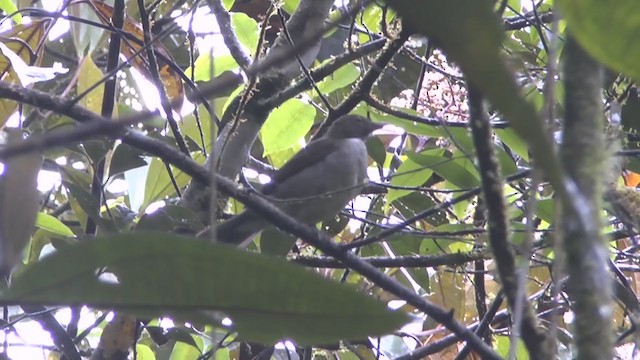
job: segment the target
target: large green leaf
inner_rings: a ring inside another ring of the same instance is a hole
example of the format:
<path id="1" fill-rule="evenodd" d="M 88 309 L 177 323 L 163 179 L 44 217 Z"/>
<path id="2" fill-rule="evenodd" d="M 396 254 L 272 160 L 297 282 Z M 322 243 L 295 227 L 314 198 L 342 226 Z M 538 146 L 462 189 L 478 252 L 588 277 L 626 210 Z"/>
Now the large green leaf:
<path id="1" fill-rule="evenodd" d="M 349 63 L 341 67 L 334 72 L 329 76 L 324 79 L 317 84 L 319 91 L 323 94 L 328 94 L 338 89 L 342 88 L 351 84 L 359 77 L 360 73 L 359 69 L 354 65 Z M 313 95 L 317 95 L 314 89 L 313 91 Z"/>
<path id="2" fill-rule="evenodd" d="M 376 112 L 372 112 L 371 109 L 365 106 L 358 106 L 353 113 L 367 117 L 370 117 L 381 122 L 397 126 L 405 130 L 406 132 L 417 135 L 422 135 L 432 137 L 437 137 L 442 136 L 442 132 L 439 126 L 425 124 L 423 123 L 413 122 L 406 119 L 402 119 L 394 115 L 382 114 Z M 401 108 L 395 107 L 393 109 L 410 115 L 421 116 L 415 110 L 408 108 Z"/>
<path id="3" fill-rule="evenodd" d="M 235 1 L 236 0 L 223 0 L 223 4 L 226 10 L 229 10 L 234 5 Z"/>
<path id="4" fill-rule="evenodd" d="M 526 161 L 530 160 L 529 159 L 528 147 L 521 137 L 516 134 L 512 129 L 497 129 L 496 132 L 497 136 L 515 153 L 521 157 Z"/>
<path id="5" fill-rule="evenodd" d="M 639 81 L 640 77 L 640 66 L 637 60 L 640 56 L 640 48 L 632 45 L 637 42 L 637 35 L 640 30 L 640 2 L 632 0 L 618 0 L 613 3 L 594 0 L 559 0 L 558 4 L 562 12 L 563 17 L 567 22 L 567 27 L 571 34 L 594 58 L 613 69 L 624 73 Z"/>
<path id="6" fill-rule="evenodd" d="M 71 196 L 79 205 L 82 210 L 89 217 L 101 228 L 110 232 L 116 231 L 116 227 L 113 222 L 104 218 L 100 214 L 100 210 L 101 206 L 96 198 L 94 198 L 92 194 L 84 188 L 72 181 L 63 180 L 63 184 L 69 191 Z"/>
<path id="7" fill-rule="evenodd" d="M 225 54 L 214 56 L 212 61 L 211 52 L 205 52 L 200 54 L 194 63 L 194 80 L 199 81 L 208 81 L 212 79 L 226 71 L 234 71 L 240 67 L 230 54 Z M 184 72 L 187 74 L 191 74 L 191 67 Z"/>
<path id="8" fill-rule="evenodd" d="M 462 189 L 468 189 L 476 187 L 480 185 L 479 175 L 472 161 L 459 152 L 455 152 L 453 157 L 436 156 L 426 152 L 421 153 L 406 153 L 410 159 L 424 167 L 431 169 L 440 176 L 451 183 L 455 186 Z"/>
<path id="9" fill-rule="evenodd" d="M 235 12 L 230 14 L 231 16 L 231 25 L 240 43 L 251 53 L 255 53 L 259 38 L 259 28 L 257 22 L 244 13 Z"/>
<path id="10" fill-rule="evenodd" d="M 407 315 L 392 311 L 379 301 L 278 258 L 241 251 L 228 246 L 211 244 L 200 240 L 162 233 L 128 233 L 99 238 L 72 246 L 68 246 L 32 265 L 13 279 L 11 287 L 0 293 L 0 302 L 7 304 L 87 305 L 102 308 L 118 308 L 148 316 L 173 316 L 185 321 L 216 323 L 220 316 L 210 310 L 221 311 L 233 321 L 233 327 L 242 339 L 270 344 L 281 339 L 291 339 L 300 344 L 331 343 L 343 339 L 357 339 L 391 332 L 408 320 Z M 95 274 L 105 267 L 117 275 L 118 282 L 101 279 Z"/>
<path id="11" fill-rule="evenodd" d="M 311 105 L 303 101 L 296 99 L 290 99 L 284 103 L 270 114 L 262 128 L 260 133 L 265 155 L 269 155 L 289 148 L 299 141 L 303 136 L 307 134 L 313 124 L 313 120 L 315 116 L 315 108 Z"/>
<path id="12" fill-rule="evenodd" d="M 129 170 L 148 165 L 144 158 L 144 152 L 141 150 L 124 143 L 121 143 L 116 146 L 111 159 L 109 167 L 109 173 L 111 177 L 125 172 Z"/>
<path id="13" fill-rule="evenodd" d="M 43 212 L 39 212 L 36 219 L 35 226 L 39 228 L 58 235 L 71 237 L 75 236 L 72 230 L 61 221 L 54 217 Z"/>

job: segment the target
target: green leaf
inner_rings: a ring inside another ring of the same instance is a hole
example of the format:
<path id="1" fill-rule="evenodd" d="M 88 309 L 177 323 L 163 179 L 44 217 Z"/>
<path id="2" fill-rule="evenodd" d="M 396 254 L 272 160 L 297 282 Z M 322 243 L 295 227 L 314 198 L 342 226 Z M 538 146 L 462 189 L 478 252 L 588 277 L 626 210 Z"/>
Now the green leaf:
<path id="1" fill-rule="evenodd" d="M 450 126 L 448 127 L 424 124 L 425 123 L 414 122 L 391 115 L 379 114 L 374 111 L 374 118 L 379 121 L 400 127 L 409 133 L 431 137 L 441 137 L 449 140 L 459 149 L 472 157 L 475 153 L 475 149 L 473 142 L 467 129 L 463 127 L 457 127 Z M 502 147 L 496 145 L 494 148 L 504 174 L 508 175 L 516 172 L 517 168 L 514 162 Z M 409 115 L 421 116 L 415 110 L 407 108 L 393 108 Z M 358 107 L 355 112 L 364 116 L 369 116 L 368 111 L 366 107 Z M 526 146 L 524 142 L 520 141 Z"/>
<path id="2" fill-rule="evenodd" d="M 259 28 L 257 22 L 244 13 L 235 12 L 231 13 L 231 25 L 238 40 L 246 49 L 250 54 L 254 54 L 256 50 L 259 38 Z"/>
<path id="3" fill-rule="evenodd" d="M 511 341 L 510 337 L 506 336 L 496 336 L 496 350 L 498 354 L 505 357 L 509 355 L 509 351 L 511 347 Z M 528 352 L 524 343 L 521 339 L 518 339 L 517 342 L 515 354 L 516 354 L 515 358 L 518 359 L 527 360 L 530 358 Z"/>
<path id="4" fill-rule="evenodd" d="M 277 168 L 281 167 L 297 153 L 302 147 L 302 146 L 296 143 L 287 149 L 275 152 L 267 156 L 269 163 L 273 166 Z"/>
<path id="5" fill-rule="evenodd" d="M 4 11 L 7 14 L 14 14 L 11 19 L 17 24 L 21 24 L 22 22 L 22 17 L 20 13 L 15 12 L 19 10 L 18 9 L 14 2 L 10 0 L 0 0 L 0 9 Z"/>
<path id="6" fill-rule="evenodd" d="M 81 208 L 86 214 L 89 217 L 100 227 L 110 232 L 113 232 L 117 230 L 114 223 L 100 216 L 100 211 L 99 213 L 100 206 L 96 198 L 93 197 L 89 191 L 75 183 L 67 180 L 63 180 L 63 185 L 69 190 L 70 194 L 78 203 Z"/>
<path id="7" fill-rule="evenodd" d="M 315 115 L 315 108 L 311 105 L 303 101 L 296 99 L 290 99 L 272 112 L 261 129 L 260 134 L 264 149 L 264 155 L 268 155 L 288 149 L 300 140 L 311 128 Z"/>
<path id="8" fill-rule="evenodd" d="M 443 233 L 441 235 L 431 236 L 423 240 L 420 245 L 420 254 L 427 254 L 431 255 L 436 254 L 441 254 L 442 252 L 449 253 L 463 252 L 470 251 L 473 246 L 473 235 L 466 235 L 466 238 L 455 234 L 474 229 L 476 228 L 471 224 L 457 223 L 446 223 L 428 230 L 430 231 Z"/>
<path id="9" fill-rule="evenodd" d="M 78 83 L 76 96 L 83 94 L 97 83 L 103 79 L 104 75 L 99 67 L 95 64 L 90 56 L 86 56 L 80 64 L 78 71 Z M 102 105 L 102 101 L 104 96 L 104 83 L 102 83 L 86 94 L 80 99 L 79 104 L 96 113 L 100 113 Z"/>
<path id="10" fill-rule="evenodd" d="M 378 33 L 381 31 L 380 26 L 381 21 L 383 12 L 381 7 L 376 4 L 371 4 L 367 6 L 363 12 L 361 19 L 364 26 L 366 26 L 367 30 L 371 32 Z"/>
<path id="11" fill-rule="evenodd" d="M 203 341 L 201 337 L 196 337 L 192 335 L 186 334 L 192 340 L 184 339 L 187 341 L 177 341 L 174 346 L 171 353 L 169 360 L 192 359 L 196 359 L 203 354 L 201 350 L 203 347 Z"/>
<path id="12" fill-rule="evenodd" d="M 466 153 L 466 154 L 473 155 L 475 148 L 471 137 L 469 132 L 466 128 L 462 127 L 438 127 L 439 132 L 441 137 L 447 138 L 460 150 Z"/>
<path id="13" fill-rule="evenodd" d="M 640 66 L 637 60 L 640 55 L 640 48 L 629 45 L 637 42 L 637 34 L 640 30 L 640 2 L 632 0 L 617 0 L 614 5 L 607 2 L 592 0 L 559 0 L 558 4 L 567 23 L 567 28 L 582 46 L 588 52 L 597 60 L 615 70 L 626 74 L 637 80 L 640 80 Z"/>
<path id="14" fill-rule="evenodd" d="M 317 84 L 319 89 L 322 94 L 328 94 L 338 89 L 342 88 L 351 84 L 357 80 L 360 75 L 359 69 L 353 64 L 349 63 L 341 67 Z M 317 94 L 314 89 L 313 93 L 314 97 Z"/>
<path id="15" fill-rule="evenodd" d="M 506 128 L 508 129 L 500 129 L 496 130 L 496 134 L 500 139 L 503 142 L 515 153 L 521 157 L 526 161 L 529 161 L 529 156 L 528 147 L 521 137 L 517 135 L 513 129 Z"/>
<path id="16" fill-rule="evenodd" d="M 192 336 L 194 332 L 188 329 L 176 327 L 174 327 L 166 330 L 164 334 L 165 337 L 170 340 L 174 340 L 177 342 L 181 342 L 186 344 L 198 350 L 203 348 L 202 343 L 197 340 L 201 338 Z"/>
<path id="17" fill-rule="evenodd" d="M 260 235 L 260 252 L 267 255 L 284 256 L 290 251 L 297 241 L 297 237 L 282 231 L 274 227 L 268 227 L 262 231 Z"/>
<path id="18" fill-rule="evenodd" d="M 211 63 L 212 59 L 210 52 L 206 52 L 199 55 L 194 64 L 195 69 L 194 72 L 194 77 L 195 81 L 208 81 L 218 76 L 226 71 L 235 71 L 240 67 L 230 54 L 217 55 L 213 59 L 213 64 Z M 192 73 L 190 68 L 185 71 L 186 75 Z"/>
<path id="19" fill-rule="evenodd" d="M 197 233 L 203 230 L 204 226 L 195 212 L 189 209 L 176 205 L 169 204 L 149 214 L 143 214 L 135 227 L 137 231 L 150 231 L 175 232 L 178 230 L 189 233 Z"/>
<path id="20" fill-rule="evenodd" d="M 59 235 L 67 237 L 72 237 L 75 235 L 71 229 L 59 220 L 52 216 L 42 212 L 39 212 L 37 215 L 35 226 L 43 230 Z"/>
<path id="21" fill-rule="evenodd" d="M 386 305 L 347 286 L 329 280 L 279 258 L 241 251 L 227 246 L 207 243 L 197 239 L 161 233 L 128 233 L 102 237 L 63 248 L 28 267 L 13 279 L 11 286 L 0 294 L 0 303 L 7 304 L 89 305 L 94 307 L 123 309 L 144 316 L 170 316 L 187 322 L 218 324 L 220 317 L 210 310 L 222 311 L 232 319 L 234 329 L 242 340 L 270 344 L 282 339 L 290 339 L 302 346 L 317 343 L 332 343 L 344 339 L 356 339 L 388 333 L 398 328 L 409 319 L 405 314 L 389 310 Z M 99 270 L 105 268 L 117 274 L 118 281 L 111 281 L 97 277 Z"/>
<path id="22" fill-rule="evenodd" d="M 125 172 L 126 171 L 147 165 L 147 163 L 144 159 L 144 152 L 141 150 L 124 143 L 119 143 L 116 147 L 109 163 L 109 173 L 111 177 Z"/>
<path id="23" fill-rule="evenodd" d="M 49 19 L 35 20 L 27 24 L 21 24 L 13 26 L 8 30 L 0 34 L 1 39 L 0 64 L 0 68 L 2 68 L 2 79 L 7 83 L 16 84 L 21 83 L 23 79 L 31 83 L 38 79 L 36 76 L 29 75 L 20 80 L 20 74 L 25 75 L 24 67 L 17 73 L 14 64 L 25 63 L 29 64 L 33 63 L 33 67 L 39 67 L 42 59 L 39 44 L 46 32 L 45 28 L 49 25 Z M 17 108 L 17 102 L 3 97 L 0 101 L 0 128 L 4 126 L 6 122 L 12 114 Z M 27 73 L 31 73 L 32 67 L 29 65 Z M 46 76 L 39 79 L 50 78 Z"/>
<path id="24" fill-rule="evenodd" d="M 284 5 L 283 3 L 282 7 L 287 13 L 292 14 L 297 8 L 300 2 L 300 0 L 284 0 Z"/>
<path id="25" fill-rule="evenodd" d="M 372 113 L 374 119 L 381 122 L 397 126 L 412 134 L 421 135 L 432 137 L 440 137 L 442 133 L 440 127 L 406 120 L 407 119 L 402 119 L 396 116 L 384 114 Z M 367 107 L 362 106 L 357 108 L 353 113 L 367 117 L 370 111 Z M 420 116 L 414 109 L 405 108 L 391 107 L 394 109 L 410 115 Z"/>
<path id="26" fill-rule="evenodd" d="M 175 195 L 175 190 L 165 164 L 159 158 L 153 158 L 150 163 L 146 181 L 144 201 L 140 208 L 142 212 L 149 204 L 163 199 L 167 196 Z M 172 166 L 171 169 L 178 187 L 183 188 L 187 185 L 191 178 L 180 170 Z M 194 160 L 200 164 L 204 162 L 205 158 L 201 153 L 196 153 L 193 157 Z"/>
<path id="27" fill-rule="evenodd" d="M 187 115 L 182 119 L 181 128 L 184 135 L 192 139 L 200 148 L 203 146 L 202 139 L 204 139 L 204 144 L 207 153 L 210 153 L 212 136 L 211 133 L 213 127 L 215 131 L 215 125 L 212 120 L 210 115 L 203 105 L 199 105 L 199 115 L 200 127 L 199 127 L 193 112 Z M 199 132 L 202 131 L 202 134 Z"/>
<path id="28" fill-rule="evenodd" d="M 231 9 L 235 2 L 235 0 L 223 0 L 223 4 L 225 8 L 227 11 Z"/>
<path id="29" fill-rule="evenodd" d="M 384 166 L 387 156 L 386 148 L 384 144 L 380 138 L 374 136 L 366 141 L 367 151 L 370 157 L 380 166 Z"/>
<path id="30" fill-rule="evenodd" d="M 549 224 L 553 224 L 555 216 L 555 200 L 551 198 L 544 199 L 538 200 L 536 207 L 536 216 Z"/>
<path id="31" fill-rule="evenodd" d="M 91 179 L 88 173 L 75 169 L 71 165 L 61 166 L 61 172 L 63 183 L 66 181 L 74 184 L 83 189 L 88 189 L 91 183 Z M 71 193 L 68 198 L 71 208 L 81 228 L 85 227 L 88 217 L 79 202 Z"/>
<path id="32" fill-rule="evenodd" d="M 459 152 L 454 152 L 452 158 L 448 158 L 443 156 L 435 156 L 426 152 L 420 153 L 407 153 L 408 157 L 420 165 L 431 169 L 440 176 L 451 183 L 455 186 L 461 189 L 468 189 L 476 187 L 480 185 L 479 175 L 472 161 Z"/>
<path id="33" fill-rule="evenodd" d="M 412 187 L 422 186 L 433 174 L 433 170 L 409 158 L 407 158 L 400 166 L 397 170 L 396 174 L 391 181 L 391 185 L 395 186 Z M 390 189 L 387 195 L 387 203 L 390 203 L 397 199 L 410 194 L 413 190 L 395 189 Z M 434 150 L 428 150 L 424 152 L 440 158 L 444 152 L 441 148 Z"/>
<path id="34" fill-rule="evenodd" d="M 154 353 L 149 346 L 142 344 L 137 343 L 136 346 L 136 360 L 155 360 L 156 358 Z"/>
<path id="35" fill-rule="evenodd" d="M 394 202 L 393 205 L 400 213 L 405 218 L 412 217 L 425 210 L 433 207 L 437 205 L 430 197 L 421 192 L 412 192 L 409 194 Z M 444 211 L 439 211 L 432 215 L 423 219 L 424 221 L 432 226 L 440 225 L 449 222 L 447 215 Z"/>

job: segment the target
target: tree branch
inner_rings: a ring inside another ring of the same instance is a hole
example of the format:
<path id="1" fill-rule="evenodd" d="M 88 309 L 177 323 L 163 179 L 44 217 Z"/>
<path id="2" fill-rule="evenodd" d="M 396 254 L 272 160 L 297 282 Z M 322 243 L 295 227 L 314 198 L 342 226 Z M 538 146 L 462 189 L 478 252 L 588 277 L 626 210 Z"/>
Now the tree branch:
<path id="1" fill-rule="evenodd" d="M 453 267 L 460 266 L 472 261 L 481 260 L 486 260 L 491 258 L 489 253 L 482 251 L 474 251 L 474 252 L 446 254 L 442 255 L 412 256 L 380 257 L 363 257 L 359 259 L 379 268 L 384 267 L 390 268 L 405 267 L 428 267 L 449 266 Z M 339 269 L 346 268 L 345 264 L 332 258 L 322 257 L 298 256 L 290 260 L 294 262 L 308 267 L 329 268 Z"/>
<path id="2" fill-rule="evenodd" d="M 520 307 L 522 311 L 522 338 L 532 359 L 551 359 L 555 357 L 555 352 L 544 332 L 539 327 L 534 313 L 524 294 L 518 294 L 517 271 L 514 253 L 511 246 L 509 224 L 506 202 L 503 193 L 504 185 L 502 181 L 500 168 L 494 149 L 492 132 L 489 119 L 484 109 L 482 96 L 471 84 L 468 88 L 469 95 L 470 121 L 472 136 L 477 155 L 484 199 L 484 203 L 487 210 L 489 241 L 508 303 L 512 313 Z M 517 307 L 518 301 L 522 306 Z"/>
<path id="3" fill-rule="evenodd" d="M 246 54 L 242 46 L 235 35 L 232 28 L 230 14 L 224 7 L 220 0 L 208 0 L 207 2 L 218 23 L 223 40 L 233 58 L 240 67 L 244 70 L 250 66 L 252 62 L 251 58 Z"/>
<path id="4" fill-rule="evenodd" d="M 566 262 L 566 268 L 569 275 L 568 287 L 570 294 L 574 301 L 577 358 L 612 358 L 613 341 L 612 336 L 612 279 L 607 271 L 608 253 L 605 240 L 601 235 L 601 202 L 603 191 L 602 174 L 606 172 L 606 149 L 603 133 L 603 108 L 601 95 L 603 79 L 602 67 L 594 60 L 569 36 L 565 46 L 565 117 L 563 139 L 561 150 L 562 160 L 567 174 L 576 184 L 579 192 L 586 200 L 586 210 L 592 225 L 589 229 L 580 225 L 580 215 L 568 204 L 562 202 L 562 233 Z"/>

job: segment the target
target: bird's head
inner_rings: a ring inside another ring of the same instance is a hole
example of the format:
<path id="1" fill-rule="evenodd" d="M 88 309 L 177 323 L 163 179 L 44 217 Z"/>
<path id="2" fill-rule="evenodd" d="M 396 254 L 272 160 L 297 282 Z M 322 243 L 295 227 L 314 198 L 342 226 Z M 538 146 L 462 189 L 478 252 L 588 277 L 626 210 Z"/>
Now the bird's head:
<path id="1" fill-rule="evenodd" d="M 384 126 L 384 124 L 378 124 L 373 122 L 369 119 L 359 115 L 343 115 L 334 121 L 328 130 L 325 136 L 327 137 L 339 139 L 350 138 L 359 138 L 363 139 L 369 136 L 374 131 Z"/>

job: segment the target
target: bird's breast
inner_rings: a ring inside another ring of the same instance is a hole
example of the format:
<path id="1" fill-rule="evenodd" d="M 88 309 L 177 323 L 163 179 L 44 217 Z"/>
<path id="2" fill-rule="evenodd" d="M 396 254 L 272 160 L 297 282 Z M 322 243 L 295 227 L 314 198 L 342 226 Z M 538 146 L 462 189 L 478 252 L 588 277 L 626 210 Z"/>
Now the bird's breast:
<path id="1" fill-rule="evenodd" d="M 317 222 L 330 218 L 343 209 L 346 204 L 360 193 L 367 175 L 368 156 L 365 143 L 359 139 L 343 139 L 334 152 L 315 165 L 311 166 L 281 183 L 278 187 L 287 193 L 285 198 L 278 191 L 272 195 L 275 204 L 286 212 L 299 219 L 306 222 Z"/>

